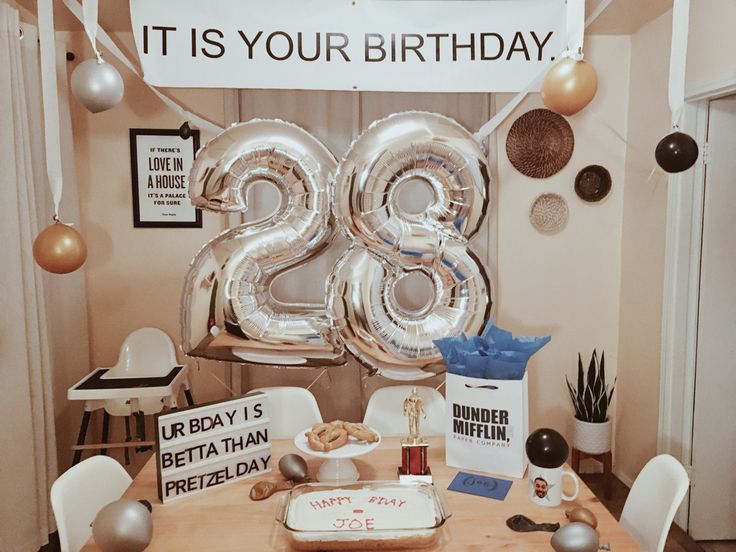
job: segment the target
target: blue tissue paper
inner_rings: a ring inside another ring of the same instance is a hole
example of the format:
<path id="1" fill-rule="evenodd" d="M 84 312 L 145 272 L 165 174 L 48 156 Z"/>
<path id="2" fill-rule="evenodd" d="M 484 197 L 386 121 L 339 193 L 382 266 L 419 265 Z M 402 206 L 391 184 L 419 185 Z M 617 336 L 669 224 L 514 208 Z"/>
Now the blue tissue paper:
<path id="1" fill-rule="evenodd" d="M 499 328 L 491 321 L 480 336 L 467 337 L 463 333 L 456 337 L 444 338 L 434 341 L 442 355 L 449 373 L 476 378 L 507 380 L 523 380 L 529 358 L 549 342 L 552 337 L 514 337 L 511 332 Z"/>

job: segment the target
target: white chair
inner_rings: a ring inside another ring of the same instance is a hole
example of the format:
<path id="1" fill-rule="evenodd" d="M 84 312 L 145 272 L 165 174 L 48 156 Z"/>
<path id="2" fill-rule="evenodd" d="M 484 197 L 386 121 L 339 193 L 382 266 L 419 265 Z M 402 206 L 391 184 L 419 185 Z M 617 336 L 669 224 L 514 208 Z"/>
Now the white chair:
<path id="1" fill-rule="evenodd" d="M 111 415 L 125 418 L 126 443 L 131 442 L 129 416 L 135 415 L 138 440 L 145 441 L 144 414 L 157 414 L 166 406 L 176 409 L 178 393 L 183 389 L 188 404 L 193 405 L 187 367 L 178 363 L 173 342 L 165 332 L 156 328 L 147 327 L 135 330 L 127 336 L 121 347 L 117 362 L 113 367 L 96 369 L 68 390 L 67 396 L 68 400 L 84 400 L 84 412 L 73 460 L 74 465 L 81 459 L 82 450 L 77 447 L 84 446 L 91 412 L 103 408 L 102 445 L 107 442 Z M 151 445 L 138 446 L 133 443 L 130 447 L 136 446 L 137 450 L 144 450 Z M 129 457 L 127 445 L 125 451 L 126 465 Z M 106 454 L 105 446 L 100 446 L 101 453 Z"/>
<path id="2" fill-rule="evenodd" d="M 408 436 L 408 419 L 403 414 L 403 403 L 405 399 L 411 392 L 413 387 L 417 387 L 417 392 L 423 403 L 423 407 L 426 417 L 420 418 L 420 431 L 423 436 L 444 435 L 446 423 L 445 414 L 445 399 L 435 388 L 424 386 L 417 386 L 399 385 L 379 388 L 370 397 L 364 417 L 364 423 L 375 429 L 383 436 Z"/>
<path id="3" fill-rule="evenodd" d="M 165 376 L 175 367 L 179 365 L 176 355 L 173 342 L 167 334 L 158 328 L 147 327 L 135 330 L 126 337 L 120 349 L 117 362 L 103 377 L 104 379 L 119 378 L 151 378 Z M 177 398 L 176 394 L 164 397 L 137 397 L 138 411 L 147 414 L 155 414 L 161 411 L 164 405 L 174 408 L 177 406 Z M 132 414 L 130 400 L 118 400 L 113 399 L 105 401 L 104 406 L 106 413 L 115 416 L 128 416 Z M 184 378 L 184 386 L 185 392 L 189 390 L 188 378 Z"/>
<path id="4" fill-rule="evenodd" d="M 663 552 L 667 536 L 676 511 L 683 499 L 689 486 L 689 478 L 685 469 L 676 459 L 669 455 L 663 454 L 655 457 L 647 463 L 635 480 L 627 499 L 619 522 L 645 552 Z"/>
<path id="5" fill-rule="evenodd" d="M 268 395 L 270 418 L 270 439 L 292 439 L 299 432 L 308 427 L 323 421 L 316 399 L 311 392 L 303 388 L 282 386 L 283 387 L 269 387 L 254 389 L 250 392 L 260 391 Z"/>
<path id="6" fill-rule="evenodd" d="M 125 469 L 116 461 L 106 456 L 94 456 L 74 466 L 61 475 L 53 484 L 50 493 L 51 503 L 58 529 L 61 552 L 78 552 L 91 535 L 91 524 L 101 508 L 121 497 L 132 481 Z"/>

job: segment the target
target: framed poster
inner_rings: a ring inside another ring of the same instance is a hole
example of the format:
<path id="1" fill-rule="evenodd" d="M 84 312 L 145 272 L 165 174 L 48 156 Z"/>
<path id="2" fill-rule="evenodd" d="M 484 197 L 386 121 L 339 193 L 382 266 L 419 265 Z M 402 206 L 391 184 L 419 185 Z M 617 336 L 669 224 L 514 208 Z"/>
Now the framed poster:
<path id="1" fill-rule="evenodd" d="M 199 148 L 199 130 L 192 130 L 192 135 L 188 140 L 181 139 L 178 129 L 130 129 L 131 168 L 132 180 L 134 227 L 161 227 L 202 228 L 202 215 L 200 210 L 193 207 L 188 196 L 188 176 L 196 153 Z"/>

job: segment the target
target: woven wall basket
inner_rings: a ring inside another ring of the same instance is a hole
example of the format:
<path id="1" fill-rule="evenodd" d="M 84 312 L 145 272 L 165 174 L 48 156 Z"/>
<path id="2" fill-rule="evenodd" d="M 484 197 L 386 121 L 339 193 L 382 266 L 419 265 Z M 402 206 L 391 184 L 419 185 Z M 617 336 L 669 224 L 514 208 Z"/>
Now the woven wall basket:
<path id="1" fill-rule="evenodd" d="M 577 174 L 574 187 L 577 195 L 584 201 L 592 203 L 600 201 L 606 197 L 611 189 L 611 177 L 610 173 L 605 167 L 598 165 L 589 165 L 584 168 Z"/>
<path id="2" fill-rule="evenodd" d="M 574 147 L 574 135 L 571 127 L 564 117 L 546 109 L 534 109 L 520 116 L 512 125 L 509 131 L 506 142 L 506 152 L 511 163 L 520 173 L 533 178 L 547 178 L 562 170 L 569 161 L 572 155 Z"/>
<path id="3" fill-rule="evenodd" d="M 561 231 L 567 225 L 569 211 L 566 201 L 562 196 L 552 193 L 546 193 L 538 196 L 533 202 L 530 208 L 529 218 L 531 223 L 540 233 L 547 234 L 554 234 Z"/>

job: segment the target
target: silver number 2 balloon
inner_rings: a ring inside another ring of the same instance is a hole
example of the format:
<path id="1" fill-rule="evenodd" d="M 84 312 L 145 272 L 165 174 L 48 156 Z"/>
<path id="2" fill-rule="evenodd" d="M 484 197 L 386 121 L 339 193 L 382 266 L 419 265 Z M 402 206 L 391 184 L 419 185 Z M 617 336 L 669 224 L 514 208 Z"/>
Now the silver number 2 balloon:
<path id="1" fill-rule="evenodd" d="M 185 279 L 181 311 L 182 345 L 186 354 L 225 361 L 307 366 L 345 363 L 343 351 L 323 305 L 284 304 L 273 299 L 269 286 L 276 276 L 299 266 L 320 253 L 329 245 L 334 233 L 334 222 L 330 212 L 329 187 L 338 164 L 327 148 L 306 131 L 292 124 L 276 120 L 255 120 L 232 126 L 212 140 L 198 152 L 190 174 L 190 196 L 194 206 L 222 213 L 247 211 L 247 194 L 250 187 L 259 182 L 267 182 L 279 189 L 281 200 L 275 212 L 264 220 L 246 223 L 226 231 L 207 244 L 195 257 Z"/>
<path id="2" fill-rule="evenodd" d="M 483 266 L 468 248 L 468 241 L 478 230 L 486 213 L 489 178 L 484 152 L 469 132 L 453 120 L 434 113 L 407 112 L 393 115 L 372 124 L 352 145 L 339 167 L 334 186 L 334 212 L 339 223 L 353 243 L 336 264 L 328 286 L 328 310 L 335 326 L 351 353 L 365 365 L 393 379 L 418 379 L 432 374 L 424 371 L 442 359 L 432 340 L 462 333 L 479 334 L 489 315 L 491 306 L 490 284 Z M 403 307 L 396 298 L 396 284 L 413 271 L 420 271 L 431 281 L 434 290 L 430 302 L 416 310 Z M 418 179 L 431 188 L 432 198 L 425 210 L 415 213 L 405 211 L 398 199 L 402 186 Z"/>

